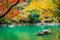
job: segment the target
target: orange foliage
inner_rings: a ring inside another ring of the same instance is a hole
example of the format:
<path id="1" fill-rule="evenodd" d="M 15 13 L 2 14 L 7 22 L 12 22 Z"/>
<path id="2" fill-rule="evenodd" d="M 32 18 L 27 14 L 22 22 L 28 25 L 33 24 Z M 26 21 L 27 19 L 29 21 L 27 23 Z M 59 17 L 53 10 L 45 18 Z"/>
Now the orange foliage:
<path id="1" fill-rule="evenodd" d="M 21 15 L 20 18 L 22 20 L 24 20 L 24 15 Z"/>
<path id="2" fill-rule="evenodd" d="M 18 0 L 9 0 L 10 3 L 14 3 Z"/>
<path id="3" fill-rule="evenodd" d="M 3 6 L 2 2 L 1 4 L 0 2 L 0 12 L 2 10 Z"/>
<path id="4" fill-rule="evenodd" d="M 21 2 L 23 2 L 23 0 L 18 0 Z"/>
<path id="5" fill-rule="evenodd" d="M 14 10 L 13 12 L 12 10 L 4 17 L 10 19 L 16 16 L 20 16 L 21 12 L 22 11 L 18 12 L 18 10 Z"/>

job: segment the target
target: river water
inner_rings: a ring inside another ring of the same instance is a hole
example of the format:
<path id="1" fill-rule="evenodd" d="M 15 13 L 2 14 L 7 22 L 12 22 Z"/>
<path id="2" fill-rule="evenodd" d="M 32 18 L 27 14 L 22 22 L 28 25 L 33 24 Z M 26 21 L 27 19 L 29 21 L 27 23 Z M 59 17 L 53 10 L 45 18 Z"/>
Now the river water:
<path id="1" fill-rule="evenodd" d="M 0 40 L 56 40 L 56 31 L 60 31 L 60 25 L 27 25 L 23 26 L 15 25 L 14 27 L 10 27 L 4 26 L 0 27 Z M 52 33 L 53 34 L 41 35 L 38 36 L 37 33 L 43 31 L 41 30 L 45 30 L 46 29 L 50 29 Z"/>

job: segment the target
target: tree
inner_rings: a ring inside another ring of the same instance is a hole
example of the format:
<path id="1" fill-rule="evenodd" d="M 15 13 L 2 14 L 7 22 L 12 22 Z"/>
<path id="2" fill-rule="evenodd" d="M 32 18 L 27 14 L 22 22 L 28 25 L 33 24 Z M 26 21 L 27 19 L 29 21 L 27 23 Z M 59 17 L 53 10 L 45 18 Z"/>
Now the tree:
<path id="1" fill-rule="evenodd" d="M 58 11 L 53 12 L 54 16 L 58 21 L 60 24 L 60 0 L 52 0 L 53 2 L 54 3 L 59 6 L 57 7 Z"/>
<path id="2" fill-rule="evenodd" d="M 39 16 L 39 11 L 37 10 L 32 10 L 31 12 L 30 10 L 30 15 L 28 16 L 30 24 L 31 23 L 35 23 L 40 21 L 38 20 L 40 15 Z"/>
<path id="3" fill-rule="evenodd" d="M 0 15 L 0 18 L 4 17 L 7 13 L 8 15 L 8 13 L 12 8 L 14 6 L 20 1 L 18 0 L 17 1 L 17 2 L 11 5 L 9 9 L 4 13 L 3 14 L 1 13 L 5 10 L 4 9 L 3 7 L 3 11 L 0 13 L 1 14 L 3 15 Z"/>

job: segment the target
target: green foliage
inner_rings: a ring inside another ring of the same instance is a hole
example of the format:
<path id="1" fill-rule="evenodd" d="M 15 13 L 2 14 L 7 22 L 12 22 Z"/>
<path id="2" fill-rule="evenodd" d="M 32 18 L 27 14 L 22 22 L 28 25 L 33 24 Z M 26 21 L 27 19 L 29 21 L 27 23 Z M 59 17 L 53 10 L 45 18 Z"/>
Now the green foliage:
<path id="1" fill-rule="evenodd" d="M 5 18 L 1 18 L 0 21 L 2 23 L 11 23 L 11 20 Z"/>
<path id="2" fill-rule="evenodd" d="M 50 18 L 50 16 L 45 16 L 46 19 Z"/>
<path id="3" fill-rule="evenodd" d="M 60 0 L 51 0 L 54 2 L 52 3 L 59 4 L 60 4 Z"/>
<path id="4" fill-rule="evenodd" d="M 37 14 L 30 14 L 29 17 L 30 22 L 37 22 L 38 20 L 39 15 Z"/>
<path id="5" fill-rule="evenodd" d="M 29 18 L 29 22 L 32 23 L 38 22 L 38 19 L 40 15 L 39 14 L 38 10 L 32 10 L 31 12 L 30 10 L 30 15 L 28 16 Z"/>
<path id="6" fill-rule="evenodd" d="M 56 19 L 60 19 L 60 12 L 53 12 L 53 14 Z"/>
<path id="7" fill-rule="evenodd" d="M 60 5 L 58 5 L 58 9 L 60 10 Z"/>
<path id="8" fill-rule="evenodd" d="M 38 21 L 40 22 L 44 19 L 41 18 L 39 18 Z"/>

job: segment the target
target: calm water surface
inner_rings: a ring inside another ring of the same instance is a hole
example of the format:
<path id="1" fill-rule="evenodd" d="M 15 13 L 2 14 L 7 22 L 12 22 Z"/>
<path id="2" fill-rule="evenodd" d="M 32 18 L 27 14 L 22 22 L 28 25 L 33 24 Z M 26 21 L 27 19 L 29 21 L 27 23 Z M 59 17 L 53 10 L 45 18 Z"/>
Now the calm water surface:
<path id="1" fill-rule="evenodd" d="M 56 31 L 60 31 L 60 26 L 58 25 L 38 25 L 40 26 L 36 25 L 30 25 L 26 26 L 20 26 L 10 27 L 12 28 L 5 26 L 0 27 L 0 40 L 56 40 Z M 43 30 L 45 29 L 50 29 L 52 33 L 52 34 L 43 35 L 37 36 L 37 33 L 42 31 Z"/>

